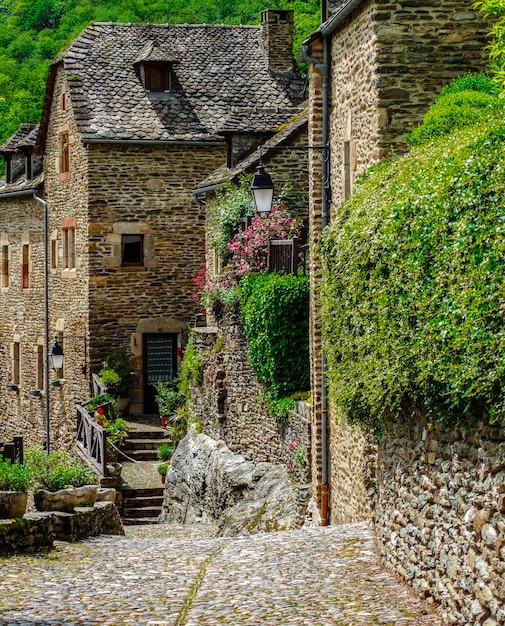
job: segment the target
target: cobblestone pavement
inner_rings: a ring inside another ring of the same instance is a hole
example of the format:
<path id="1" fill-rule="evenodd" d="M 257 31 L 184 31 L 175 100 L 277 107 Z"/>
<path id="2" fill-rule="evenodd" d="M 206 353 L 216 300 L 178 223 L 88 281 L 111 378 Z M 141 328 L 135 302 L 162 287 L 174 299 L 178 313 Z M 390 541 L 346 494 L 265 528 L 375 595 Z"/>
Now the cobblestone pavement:
<path id="1" fill-rule="evenodd" d="M 364 523 L 257 535 L 247 538 L 217 538 L 212 527 L 183 528 L 165 525 L 126 528 L 127 537 L 100 536 L 74 544 L 59 543 L 56 550 L 41 556 L 19 556 L 0 560 L 0 624 L 4 626 L 94 625 L 191 626 L 223 624 L 269 626 L 296 625 L 322 626 L 331 625 L 361 626 L 388 625 L 440 626 L 441 622 L 430 606 L 416 598 L 378 565 L 372 534 Z"/>

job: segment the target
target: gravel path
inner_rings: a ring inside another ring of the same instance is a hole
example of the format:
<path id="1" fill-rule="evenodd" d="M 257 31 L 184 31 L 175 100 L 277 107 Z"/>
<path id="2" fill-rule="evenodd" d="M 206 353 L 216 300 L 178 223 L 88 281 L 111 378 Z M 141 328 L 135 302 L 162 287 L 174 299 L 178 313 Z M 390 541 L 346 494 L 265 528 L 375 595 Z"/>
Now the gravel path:
<path id="1" fill-rule="evenodd" d="M 431 606 L 419 600 L 378 564 L 373 536 L 364 523 L 257 535 L 246 538 L 217 538 L 213 528 L 203 526 L 186 528 L 164 525 L 125 528 L 127 537 L 100 536 L 74 544 L 59 543 L 53 552 L 40 556 L 18 556 L 0 560 L 0 626 L 66 625 L 94 625 L 191 626 L 228 624 L 235 625 L 278 626 L 282 625 L 337 626 L 409 625 L 438 626 L 442 623 Z"/>

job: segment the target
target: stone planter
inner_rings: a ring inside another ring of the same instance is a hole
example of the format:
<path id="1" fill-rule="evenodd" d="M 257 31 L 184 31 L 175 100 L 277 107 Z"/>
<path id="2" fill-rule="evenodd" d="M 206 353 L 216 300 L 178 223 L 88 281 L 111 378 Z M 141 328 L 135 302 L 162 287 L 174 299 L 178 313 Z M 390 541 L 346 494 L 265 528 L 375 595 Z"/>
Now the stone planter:
<path id="1" fill-rule="evenodd" d="M 82 487 L 64 489 L 53 492 L 42 489 L 38 490 L 34 495 L 35 505 L 38 511 L 50 511 L 73 512 L 75 506 L 94 505 L 96 501 L 97 493 L 97 485 L 87 485 Z"/>
<path id="2" fill-rule="evenodd" d="M 10 491 L 0 491 L 0 519 L 7 519 L 23 517 L 26 511 L 28 494 L 26 492 Z"/>
<path id="3" fill-rule="evenodd" d="M 117 402 L 118 410 L 119 414 L 122 415 L 127 412 L 128 409 L 130 404 L 130 397 L 120 397 Z"/>
<path id="4" fill-rule="evenodd" d="M 121 476 L 122 468 L 122 464 L 115 462 L 111 463 L 107 463 L 106 467 L 107 471 L 107 476 L 117 478 Z"/>

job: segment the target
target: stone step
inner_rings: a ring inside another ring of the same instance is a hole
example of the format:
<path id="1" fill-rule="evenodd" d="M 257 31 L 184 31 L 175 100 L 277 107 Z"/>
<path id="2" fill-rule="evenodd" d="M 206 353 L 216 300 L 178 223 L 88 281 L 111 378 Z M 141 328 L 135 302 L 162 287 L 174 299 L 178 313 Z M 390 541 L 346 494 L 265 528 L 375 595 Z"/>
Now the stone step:
<path id="1" fill-rule="evenodd" d="M 122 517 L 122 522 L 123 526 L 138 525 L 144 525 L 155 524 L 157 523 L 156 518 L 147 517 L 141 518 L 128 518 L 124 517 L 123 519 Z"/>
<path id="2" fill-rule="evenodd" d="M 151 439 L 157 440 L 160 444 L 160 440 L 164 440 L 169 438 L 168 434 L 165 430 L 161 429 L 157 430 L 146 430 L 144 429 L 140 430 L 133 428 L 130 424 L 129 429 L 129 438 L 140 439 Z"/>
<path id="3" fill-rule="evenodd" d="M 124 508 L 124 512 L 123 514 L 125 518 L 157 518 L 161 511 L 161 506 L 159 507 L 152 507 L 130 508 Z"/>
<path id="4" fill-rule="evenodd" d="M 160 483 L 160 487 L 142 488 L 124 488 L 122 491 L 122 495 L 124 499 L 130 498 L 149 497 L 163 497 L 164 488 Z"/>
<path id="5" fill-rule="evenodd" d="M 164 442 L 159 439 L 138 438 L 135 434 L 135 438 L 128 437 L 123 444 L 123 448 L 132 450 L 141 449 L 152 449 L 157 450 L 160 445 Z"/>
<path id="6" fill-rule="evenodd" d="M 123 498 L 123 505 L 124 509 L 138 508 L 155 506 L 161 508 L 163 500 L 163 496 L 153 496 L 149 497 L 127 498 Z"/>
<path id="7" fill-rule="evenodd" d="M 136 449 L 130 449 L 126 446 L 122 446 L 121 451 L 128 457 L 134 460 L 139 461 L 154 461 L 158 460 L 157 451 L 152 449 L 144 449 L 140 450 Z"/>

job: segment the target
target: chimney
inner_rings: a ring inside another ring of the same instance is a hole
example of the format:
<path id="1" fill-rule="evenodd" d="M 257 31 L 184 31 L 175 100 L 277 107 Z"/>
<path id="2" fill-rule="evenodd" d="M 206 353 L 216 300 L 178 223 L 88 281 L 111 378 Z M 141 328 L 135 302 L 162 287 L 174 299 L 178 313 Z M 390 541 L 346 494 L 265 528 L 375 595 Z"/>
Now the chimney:
<path id="1" fill-rule="evenodd" d="M 293 71 L 294 66 L 293 47 L 293 22 L 294 10 L 288 10 L 268 9 L 261 12 L 260 29 L 261 43 L 266 63 L 271 74 L 275 76 L 280 76 L 288 74 Z"/>

